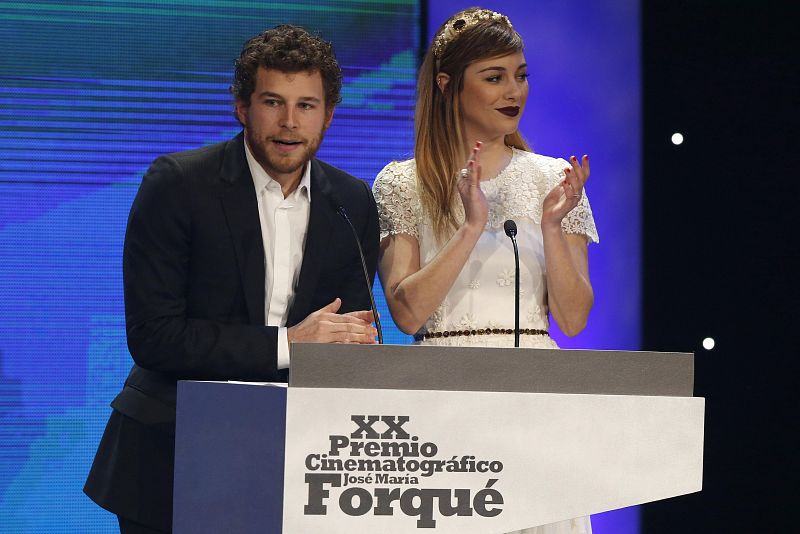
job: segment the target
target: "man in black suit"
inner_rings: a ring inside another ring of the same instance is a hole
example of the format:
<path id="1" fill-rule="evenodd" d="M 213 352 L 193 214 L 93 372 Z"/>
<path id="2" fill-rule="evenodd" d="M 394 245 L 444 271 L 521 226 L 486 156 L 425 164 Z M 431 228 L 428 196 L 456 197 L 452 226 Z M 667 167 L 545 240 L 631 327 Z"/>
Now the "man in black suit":
<path id="1" fill-rule="evenodd" d="M 180 379 L 211 380 L 285 381 L 288 375 L 290 341 L 374 343 L 376 332 L 358 251 L 351 231 L 336 210 L 343 206 L 358 232 L 372 281 L 376 268 L 378 245 L 378 216 L 367 184 L 314 158 L 340 97 L 342 75 L 329 44 L 294 26 L 279 26 L 248 41 L 236 62 L 234 83 L 235 113 L 245 131 L 228 142 L 158 158 L 145 175 L 130 212 L 124 247 L 123 266 L 128 346 L 135 363 L 120 394 L 112 402 L 113 409 L 84 490 L 99 505 L 118 515 L 121 533 L 171 532 L 176 383 Z"/>

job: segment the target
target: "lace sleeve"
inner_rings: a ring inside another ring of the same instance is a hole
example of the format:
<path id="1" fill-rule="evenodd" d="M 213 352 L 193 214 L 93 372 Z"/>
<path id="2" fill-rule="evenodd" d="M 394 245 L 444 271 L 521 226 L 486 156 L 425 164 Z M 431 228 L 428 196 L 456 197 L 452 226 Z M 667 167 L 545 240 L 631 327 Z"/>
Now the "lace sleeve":
<path id="1" fill-rule="evenodd" d="M 562 221 L 562 228 L 566 234 L 577 234 L 584 235 L 588 238 L 589 242 L 595 243 L 599 243 L 599 239 L 587 193 L 585 189 L 580 201 L 576 207 L 572 209 Z M 560 158 L 552 160 L 550 167 L 553 173 L 548 173 L 550 178 L 549 191 L 559 183 L 565 179 L 564 169 L 571 166 L 566 160 Z"/>
<path id="2" fill-rule="evenodd" d="M 418 225 L 419 201 L 416 189 L 414 166 L 414 162 L 412 160 L 401 162 L 391 162 L 378 174 L 373 184 L 373 194 L 376 201 L 379 218 L 381 241 L 390 235 L 405 234 L 419 239 Z"/>

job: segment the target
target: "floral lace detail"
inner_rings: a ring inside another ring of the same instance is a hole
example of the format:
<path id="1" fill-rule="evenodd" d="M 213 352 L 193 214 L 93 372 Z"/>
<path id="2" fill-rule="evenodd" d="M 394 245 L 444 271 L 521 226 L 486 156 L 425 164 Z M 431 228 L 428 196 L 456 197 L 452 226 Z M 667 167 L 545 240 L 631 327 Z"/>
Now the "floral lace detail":
<path id="1" fill-rule="evenodd" d="M 470 281 L 469 285 L 469 289 L 476 290 L 480 288 L 480 280 L 476 279 L 474 279 Z"/>
<path id="2" fill-rule="evenodd" d="M 528 308 L 527 317 L 528 321 L 533 321 L 539 318 L 544 315 L 542 309 L 537 303 Z"/>
<path id="3" fill-rule="evenodd" d="M 489 215 L 486 227 L 490 229 L 501 229 L 505 220 L 528 217 L 540 225 L 542 217 L 542 207 L 545 196 L 565 178 L 564 169 L 570 165 L 564 160 L 514 149 L 512 159 L 506 168 L 494 179 L 481 182 L 481 187 L 486 196 L 489 207 Z M 416 184 L 416 167 L 414 159 L 398 162 L 391 162 L 378 174 L 373 185 L 373 192 L 378 208 L 381 240 L 390 235 L 406 234 L 419 239 L 419 225 L 423 223 L 423 215 Z M 562 227 L 566 233 L 586 235 L 590 242 L 598 243 L 599 239 L 587 195 L 583 194 L 579 204 L 562 220 Z M 464 221 L 463 207 L 459 201 L 454 208 L 454 214 L 457 220 Z"/>
<path id="4" fill-rule="evenodd" d="M 547 310 L 536 304 L 534 304 L 528 308 L 526 315 L 527 320 L 530 325 L 537 325 L 537 327 L 547 330 L 549 330 L 549 319 L 547 314 Z"/>
<path id="5" fill-rule="evenodd" d="M 504 222 L 509 219 L 528 217 L 541 224 L 543 200 L 552 189 L 565 178 L 563 169 L 570 166 L 564 159 L 558 159 L 514 149 L 511 162 L 496 178 L 481 183 L 481 187 L 487 198 L 489 210 L 488 228 L 497 229 L 502 228 Z M 592 243 L 599 241 L 587 195 L 584 194 L 579 204 L 562 220 L 562 227 L 566 233 L 581 234 L 586 235 Z"/>
<path id="6" fill-rule="evenodd" d="M 506 287 L 512 285 L 515 279 L 515 271 L 512 269 L 505 269 L 497 275 L 496 283 L 501 287 Z"/>
<path id="7" fill-rule="evenodd" d="M 421 220 L 422 211 L 417 191 L 415 165 L 414 159 L 400 162 L 391 162 L 378 174 L 373 184 L 373 194 L 375 198 L 378 210 L 381 240 L 391 235 L 405 234 L 419 239 L 418 224 Z"/>
<path id="8" fill-rule="evenodd" d="M 446 298 L 437 308 L 433 313 L 426 323 L 426 327 L 431 330 L 436 331 L 444 330 L 443 326 L 445 322 L 445 320 L 447 313 L 447 309 L 449 304 Z"/>
<path id="9" fill-rule="evenodd" d="M 475 318 L 474 314 L 470 313 L 465 313 L 462 317 L 458 323 L 454 323 L 453 325 L 456 330 L 472 330 L 478 328 L 477 320 Z"/>

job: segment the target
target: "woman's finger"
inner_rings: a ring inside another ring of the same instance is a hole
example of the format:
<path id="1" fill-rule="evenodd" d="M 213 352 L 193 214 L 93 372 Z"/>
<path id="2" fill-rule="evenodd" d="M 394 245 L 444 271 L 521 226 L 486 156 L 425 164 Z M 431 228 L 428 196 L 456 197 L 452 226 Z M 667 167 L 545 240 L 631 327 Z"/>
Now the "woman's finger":
<path id="1" fill-rule="evenodd" d="M 567 192 L 567 195 L 571 197 L 579 197 L 582 190 L 582 184 L 579 178 L 576 177 L 576 171 L 568 167 L 565 171 L 566 179 L 566 183 L 570 186 L 571 190 Z"/>
<path id="2" fill-rule="evenodd" d="M 582 166 L 584 170 L 584 185 L 586 181 L 587 181 L 590 174 L 589 157 L 586 153 L 582 158 Z"/>
<path id="3" fill-rule="evenodd" d="M 479 154 L 482 147 L 482 142 L 480 141 L 476 141 L 475 147 L 473 149 L 473 159 L 477 162 L 479 159 Z"/>
<path id="4" fill-rule="evenodd" d="M 458 177 L 459 183 L 459 187 L 461 187 L 461 180 L 464 180 L 464 185 L 472 186 L 474 182 L 474 176 L 476 169 L 475 163 L 477 163 L 479 151 L 481 146 L 481 142 L 476 142 L 465 165 L 461 170 Z"/>
<path id="5" fill-rule="evenodd" d="M 573 179 L 571 183 L 578 188 L 582 187 L 585 181 L 584 170 L 581 166 L 577 158 L 574 155 L 570 157 L 570 163 L 572 166 L 572 174 Z"/>
<path id="6" fill-rule="evenodd" d="M 474 146 L 469 156 L 464 168 L 469 168 L 469 164 L 472 160 L 479 164 L 479 156 L 480 150 L 482 146 L 482 142 L 477 141 Z"/>
<path id="7" fill-rule="evenodd" d="M 582 193 L 582 188 L 578 180 L 576 180 L 572 175 L 576 174 L 570 169 L 568 168 L 564 171 L 567 178 L 564 181 L 564 193 L 569 202 L 580 200 Z"/>
<path id="8" fill-rule="evenodd" d="M 480 164 L 473 160 L 469 162 L 470 176 L 470 185 L 474 187 L 480 187 L 480 181 L 481 169 Z"/>

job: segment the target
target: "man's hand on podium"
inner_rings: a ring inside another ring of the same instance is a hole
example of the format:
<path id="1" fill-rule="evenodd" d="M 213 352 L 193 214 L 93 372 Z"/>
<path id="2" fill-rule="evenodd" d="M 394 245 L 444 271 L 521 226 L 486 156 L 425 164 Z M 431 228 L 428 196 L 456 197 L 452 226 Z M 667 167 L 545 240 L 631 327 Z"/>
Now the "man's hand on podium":
<path id="1" fill-rule="evenodd" d="M 342 314 L 337 313 L 342 303 L 340 298 L 336 298 L 333 302 L 312 313 L 299 323 L 287 329 L 287 337 L 289 342 L 357 343 L 362 344 L 376 344 L 377 329 L 372 325 L 374 318 L 372 311 L 355 311 Z"/>

